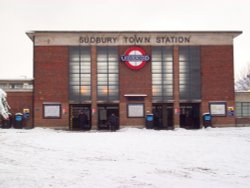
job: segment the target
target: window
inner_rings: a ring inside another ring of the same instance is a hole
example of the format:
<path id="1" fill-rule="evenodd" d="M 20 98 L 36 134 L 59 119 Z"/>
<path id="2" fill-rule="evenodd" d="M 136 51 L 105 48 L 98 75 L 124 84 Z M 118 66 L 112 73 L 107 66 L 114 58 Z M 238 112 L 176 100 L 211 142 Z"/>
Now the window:
<path id="1" fill-rule="evenodd" d="M 179 47 L 179 73 L 180 71 L 179 77 L 180 100 L 196 100 L 201 98 L 201 89 L 200 66 L 200 48 L 195 46 L 189 47 L 191 46 L 187 46 L 183 47 Z"/>
<path id="2" fill-rule="evenodd" d="M 91 100 L 91 63 L 90 48 L 88 47 L 70 47 L 70 51 L 69 70 L 69 75 L 70 101 L 79 103 L 85 100 Z"/>
<path id="3" fill-rule="evenodd" d="M 97 88 L 98 100 L 106 101 L 110 101 L 119 100 L 119 78 L 118 74 L 119 72 L 118 59 L 118 55 L 117 48 L 115 47 L 97 47 Z"/>
<path id="4" fill-rule="evenodd" d="M 250 102 L 237 102 L 236 105 L 236 116 L 239 117 L 250 117 Z"/>
<path id="5" fill-rule="evenodd" d="M 152 92 L 153 100 L 154 102 L 159 101 L 163 101 L 172 100 L 173 98 L 173 48 L 171 47 L 153 47 L 152 52 Z"/>

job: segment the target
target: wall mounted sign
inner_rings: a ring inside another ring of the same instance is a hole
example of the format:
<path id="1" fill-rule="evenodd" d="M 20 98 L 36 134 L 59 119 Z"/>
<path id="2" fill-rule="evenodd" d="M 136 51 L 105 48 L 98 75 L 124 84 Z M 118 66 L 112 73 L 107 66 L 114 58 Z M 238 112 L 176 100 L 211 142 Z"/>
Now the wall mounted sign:
<path id="1" fill-rule="evenodd" d="M 61 104 L 43 104 L 43 117 L 46 119 L 57 119 L 61 118 Z"/>
<path id="2" fill-rule="evenodd" d="M 131 47 L 124 53 L 126 54 L 121 56 L 121 61 L 125 62 L 126 65 L 130 68 L 134 70 L 138 70 L 144 67 L 145 65 L 150 59 L 149 55 L 146 55 L 146 53 L 143 48 L 137 47 Z"/>
<path id="3" fill-rule="evenodd" d="M 127 108 L 128 114 L 127 114 L 129 118 L 139 118 L 144 117 L 144 104 L 128 104 Z"/>
<path id="4" fill-rule="evenodd" d="M 226 102 L 210 102 L 209 105 L 210 114 L 213 116 L 226 116 Z"/>

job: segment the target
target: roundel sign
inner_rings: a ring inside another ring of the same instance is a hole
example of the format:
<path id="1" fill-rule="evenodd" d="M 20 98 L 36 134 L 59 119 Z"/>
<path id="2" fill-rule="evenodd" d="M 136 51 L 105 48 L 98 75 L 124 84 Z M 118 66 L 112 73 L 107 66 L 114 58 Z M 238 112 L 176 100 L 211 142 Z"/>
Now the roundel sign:
<path id="1" fill-rule="evenodd" d="M 124 55 L 121 56 L 121 60 L 130 68 L 134 70 L 138 70 L 144 67 L 146 63 L 146 62 L 150 60 L 150 58 L 142 48 L 138 47 L 131 47 L 126 51 Z"/>

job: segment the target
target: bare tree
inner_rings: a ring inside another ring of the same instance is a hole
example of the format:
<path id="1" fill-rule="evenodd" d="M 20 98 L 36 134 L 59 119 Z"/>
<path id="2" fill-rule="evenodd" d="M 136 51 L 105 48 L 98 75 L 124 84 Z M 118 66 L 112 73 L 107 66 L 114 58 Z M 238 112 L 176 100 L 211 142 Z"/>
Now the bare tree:
<path id="1" fill-rule="evenodd" d="M 237 79 L 235 83 L 235 90 L 238 91 L 249 91 L 250 89 L 250 62 L 248 62 L 248 64 L 243 68 L 242 69 L 238 74 Z"/>

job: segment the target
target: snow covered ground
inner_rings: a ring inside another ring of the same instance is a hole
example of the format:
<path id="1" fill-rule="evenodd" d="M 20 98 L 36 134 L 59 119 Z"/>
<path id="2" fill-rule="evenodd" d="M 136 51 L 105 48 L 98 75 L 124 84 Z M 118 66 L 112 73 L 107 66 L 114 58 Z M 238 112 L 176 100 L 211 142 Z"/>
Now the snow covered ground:
<path id="1" fill-rule="evenodd" d="M 185 187 L 196 188 L 250 188 L 250 128 L 221 128 L 194 130 L 177 129 L 173 131 L 159 131 L 142 129 L 130 128 L 123 129 L 117 132 L 100 132 L 96 131 L 82 132 L 76 132 L 48 129 L 37 128 L 29 130 L 5 129 L 0 129 L 0 188 L 59 188 L 63 187 L 78 188 L 135 188 L 139 187 L 146 188 L 181 188 Z"/>

